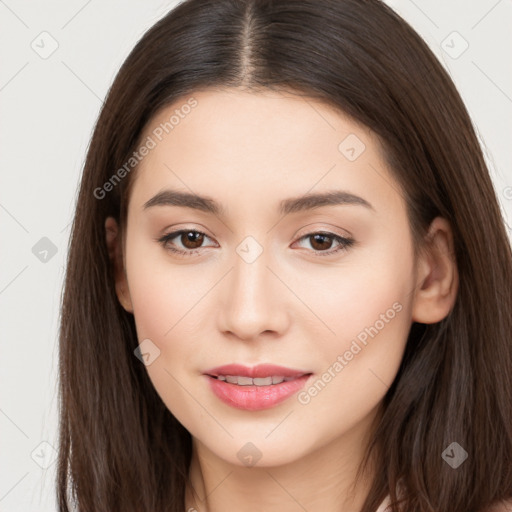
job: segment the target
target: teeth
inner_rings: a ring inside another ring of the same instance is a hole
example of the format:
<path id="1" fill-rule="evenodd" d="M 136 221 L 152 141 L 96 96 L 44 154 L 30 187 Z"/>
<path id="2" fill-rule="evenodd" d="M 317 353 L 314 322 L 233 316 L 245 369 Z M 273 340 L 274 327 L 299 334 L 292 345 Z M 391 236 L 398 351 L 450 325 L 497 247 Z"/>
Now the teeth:
<path id="1" fill-rule="evenodd" d="M 253 379 L 248 377 L 242 376 L 238 376 L 240 377 L 232 377 L 236 380 L 235 381 L 237 380 L 238 385 L 253 385 Z"/>
<path id="2" fill-rule="evenodd" d="M 254 385 L 262 386 L 265 385 L 265 386 L 272 385 L 273 381 L 272 382 L 272 377 L 268 376 L 270 377 L 264 378 L 256 378 L 252 379 L 254 383 Z"/>
<path id="3" fill-rule="evenodd" d="M 264 378 L 252 378 L 244 376 L 218 375 L 216 379 L 226 382 L 243 386 L 249 385 L 264 386 L 279 384 L 283 382 L 283 381 L 287 382 L 295 379 L 295 377 L 271 376 Z"/>

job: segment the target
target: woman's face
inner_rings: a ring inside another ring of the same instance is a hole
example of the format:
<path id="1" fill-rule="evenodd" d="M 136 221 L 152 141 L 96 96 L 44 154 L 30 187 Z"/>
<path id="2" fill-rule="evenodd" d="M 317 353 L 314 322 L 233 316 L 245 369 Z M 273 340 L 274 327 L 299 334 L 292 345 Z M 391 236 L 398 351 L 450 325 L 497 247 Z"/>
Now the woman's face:
<path id="1" fill-rule="evenodd" d="M 207 90 L 187 97 L 157 114 L 141 139 L 147 148 L 139 164 L 129 203 L 124 259 L 129 310 L 133 312 L 148 374 L 163 402 L 199 443 L 219 457 L 233 464 L 277 465 L 293 461 L 368 426 L 399 368 L 412 321 L 416 268 L 404 197 L 384 162 L 375 134 L 321 103 L 282 93 L 250 93 L 232 89 L 224 91 Z M 253 366 L 267 364 L 289 369 L 263 369 L 257 381 L 249 380 Z M 216 366 L 239 364 L 247 369 L 234 368 L 215 371 Z M 223 373 L 246 378 L 224 380 Z M 278 383 L 287 374 L 292 380 Z"/>

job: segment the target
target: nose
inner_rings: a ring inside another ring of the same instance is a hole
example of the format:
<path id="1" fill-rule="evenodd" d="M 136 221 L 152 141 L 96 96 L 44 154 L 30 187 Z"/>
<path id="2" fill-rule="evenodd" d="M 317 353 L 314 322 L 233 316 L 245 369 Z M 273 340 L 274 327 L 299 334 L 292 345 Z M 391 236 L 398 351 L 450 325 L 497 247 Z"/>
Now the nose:
<path id="1" fill-rule="evenodd" d="M 285 332 L 289 324 L 289 313 L 291 304 L 285 304 L 290 298 L 285 286 L 278 276 L 265 250 L 255 261 L 249 262 L 236 254 L 233 260 L 234 264 L 233 268 L 225 280 L 219 300 L 218 321 L 220 331 L 245 341 L 255 340 L 264 335 L 270 337 L 279 337 Z"/>

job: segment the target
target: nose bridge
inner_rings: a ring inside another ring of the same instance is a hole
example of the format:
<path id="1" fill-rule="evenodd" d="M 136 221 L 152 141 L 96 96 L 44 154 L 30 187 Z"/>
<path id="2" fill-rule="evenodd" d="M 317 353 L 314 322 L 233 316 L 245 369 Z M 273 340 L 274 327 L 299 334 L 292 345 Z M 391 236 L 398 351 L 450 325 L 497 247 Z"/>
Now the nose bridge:
<path id="1" fill-rule="evenodd" d="M 233 258 L 233 269 L 228 279 L 221 314 L 223 330 L 230 331 L 241 338 L 253 338 L 265 331 L 279 331 L 283 329 L 286 315 L 282 297 L 283 295 L 278 288 L 281 284 L 268 267 L 272 268 L 273 257 L 269 248 L 265 247 L 252 236 L 246 236 L 236 248 Z"/>
<path id="2" fill-rule="evenodd" d="M 268 278 L 270 273 L 267 267 L 270 263 L 271 255 L 268 248 L 264 249 L 251 235 L 240 243 L 236 250 L 237 255 L 234 257 L 233 286 L 234 292 L 242 298 L 261 300 L 260 294 L 268 294 L 269 280 Z"/>

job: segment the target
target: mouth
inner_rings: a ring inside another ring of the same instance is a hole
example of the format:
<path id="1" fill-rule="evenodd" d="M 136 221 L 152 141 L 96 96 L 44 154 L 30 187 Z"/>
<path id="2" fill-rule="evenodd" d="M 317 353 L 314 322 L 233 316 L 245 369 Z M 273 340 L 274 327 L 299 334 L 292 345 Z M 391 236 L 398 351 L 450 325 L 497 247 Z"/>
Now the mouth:
<path id="1" fill-rule="evenodd" d="M 228 405 L 240 409 L 255 411 L 269 408 L 275 406 L 284 401 L 300 390 L 313 373 L 274 365 L 260 365 L 253 367 L 248 367 L 241 365 L 225 365 L 207 371 L 203 374 L 208 378 L 211 389 L 215 396 Z"/>
<path id="2" fill-rule="evenodd" d="M 262 378 L 253 378 L 244 376 L 222 375 L 212 376 L 214 375 L 209 375 L 209 376 L 218 380 L 237 385 L 242 386 L 249 386 L 253 385 L 258 386 L 267 386 L 279 384 L 283 382 L 287 382 L 291 381 L 308 374 L 304 374 L 297 377 L 271 376 Z"/>

